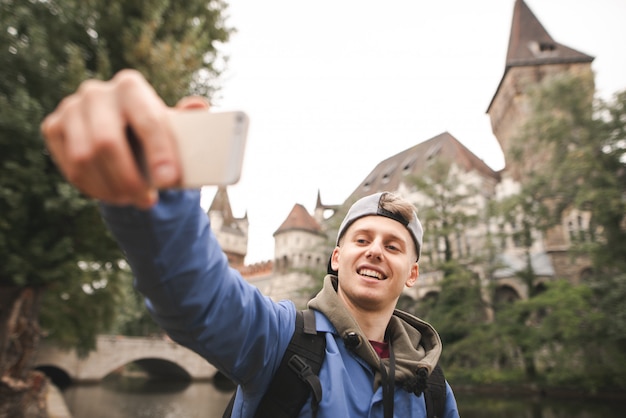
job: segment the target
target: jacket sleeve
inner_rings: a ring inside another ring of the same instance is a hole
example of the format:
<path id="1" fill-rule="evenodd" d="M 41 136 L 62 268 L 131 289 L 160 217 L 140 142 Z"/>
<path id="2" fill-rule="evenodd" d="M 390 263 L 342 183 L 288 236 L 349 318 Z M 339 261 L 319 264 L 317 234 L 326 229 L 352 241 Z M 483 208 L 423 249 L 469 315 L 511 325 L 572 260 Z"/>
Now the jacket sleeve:
<path id="1" fill-rule="evenodd" d="M 197 352 L 238 384 L 245 386 L 250 390 L 261 389 L 269 382 L 280 361 L 293 332 L 295 324 L 295 308 L 291 302 L 274 303 L 245 281 L 237 271 L 229 267 L 227 260 L 210 229 L 208 215 L 200 208 L 200 191 L 167 191 L 160 194 L 159 203 L 149 211 L 101 204 L 103 218 L 124 252 L 135 276 L 135 287 L 146 297 L 146 305 L 157 323 L 165 329 L 173 340 Z"/>
<path id="2" fill-rule="evenodd" d="M 453 392 L 450 386 L 446 380 L 446 397 L 445 414 L 445 418 L 459 418 L 459 414 L 456 400 Z"/>

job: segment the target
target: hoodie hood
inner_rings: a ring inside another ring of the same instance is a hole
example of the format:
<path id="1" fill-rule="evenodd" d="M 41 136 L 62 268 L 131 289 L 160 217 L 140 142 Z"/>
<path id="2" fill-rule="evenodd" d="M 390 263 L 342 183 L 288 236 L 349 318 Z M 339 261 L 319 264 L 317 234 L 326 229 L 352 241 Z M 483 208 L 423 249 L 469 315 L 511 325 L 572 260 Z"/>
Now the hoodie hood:
<path id="1" fill-rule="evenodd" d="M 395 381 L 406 390 L 419 396 L 426 387 L 427 379 L 437 364 L 442 350 L 442 345 L 439 335 L 431 325 L 412 315 L 399 310 L 395 310 L 389 322 L 386 332 L 395 356 Z M 381 383 L 380 358 L 355 320 L 338 297 L 337 292 L 338 278 L 333 275 L 326 275 L 323 288 L 308 304 L 308 307 L 322 312 L 333 325 L 346 346 L 370 365 L 376 373 L 375 384 L 375 390 Z M 388 359 L 383 359 L 383 363 L 388 367 Z"/>

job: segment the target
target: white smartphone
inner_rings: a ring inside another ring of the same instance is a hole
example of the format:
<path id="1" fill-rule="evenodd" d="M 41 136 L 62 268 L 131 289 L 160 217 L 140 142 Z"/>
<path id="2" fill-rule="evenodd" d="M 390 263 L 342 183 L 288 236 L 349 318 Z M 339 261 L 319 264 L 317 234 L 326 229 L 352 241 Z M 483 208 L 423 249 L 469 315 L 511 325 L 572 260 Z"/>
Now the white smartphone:
<path id="1" fill-rule="evenodd" d="M 249 122 L 249 117 L 242 111 L 231 111 L 211 112 L 204 109 L 174 111 L 170 113 L 169 122 L 177 143 L 183 173 L 182 188 L 197 188 L 208 185 L 230 185 L 239 181 L 241 174 Z"/>

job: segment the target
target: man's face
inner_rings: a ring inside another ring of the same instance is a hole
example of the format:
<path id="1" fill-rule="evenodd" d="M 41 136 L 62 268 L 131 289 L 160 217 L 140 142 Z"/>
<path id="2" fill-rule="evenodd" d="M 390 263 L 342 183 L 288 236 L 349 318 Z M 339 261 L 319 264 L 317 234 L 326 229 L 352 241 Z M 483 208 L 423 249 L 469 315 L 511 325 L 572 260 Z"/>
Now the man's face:
<path id="1" fill-rule="evenodd" d="M 416 261 L 416 250 L 409 231 L 400 223 L 392 219 L 375 215 L 361 218 L 355 221 L 344 234 L 338 247 L 334 249 L 331 260 L 333 269 L 338 272 L 338 295 L 348 306 L 359 310 L 376 311 L 393 309 L 401 293 L 405 286 L 412 287 L 418 276 L 418 265 Z"/>

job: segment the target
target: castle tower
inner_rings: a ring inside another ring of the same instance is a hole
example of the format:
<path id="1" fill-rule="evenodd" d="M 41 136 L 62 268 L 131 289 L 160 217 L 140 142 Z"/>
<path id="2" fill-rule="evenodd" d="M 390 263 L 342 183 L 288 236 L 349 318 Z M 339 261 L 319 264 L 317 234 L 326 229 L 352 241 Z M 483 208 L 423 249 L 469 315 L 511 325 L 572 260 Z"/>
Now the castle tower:
<path id="1" fill-rule="evenodd" d="M 550 155 L 539 150 L 529 149 L 527 143 L 516 143 L 516 137 L 521 131 L 530 116 L 530 90 L 548 78 L 559 75 L 588 76 L 593 81 L 591 66 L 593 57 L 556 42 L 538 20 L 523 0 L 515 0 L 512 23 L 504 73 L 494 96 L 487 110 L 491 120 L 492 130 L 502 149 L 505 159 L 505 168 L 502 174 L 503 182 L 511 191 L 533 175 L 535 170 L 545 164 Z M 543 253 L 547 255 L 555 277 L 568 277 L 575 280 L 589 263 L 582 256 L 573 261 L 568 252 L 569 244 L 568 235 L 561 224 L 547 230 L 538 244 L 541 250 L 537 250 L 537 254 Z M 517 159 L 512 156 L 519 152 Z"/>
<path id="2" fill-rule="evenodd" d="M 239 268 L 243 267 L 245 257 L 247 253 L 248 229 L 249 224 L 247 214 L 242 218 L 235 218 L 233 215 L 226 187 L 220 186 L 218 189 L 211 205 L 207 212 L 211 223 L 211 228 L 217 239 L 222 249 L 227 256 L 230 265 L 235 268 Z"/>
<path id="3" fill-rule="evenodd" d="M 299 204 L 295 204 L 293 208 L 285 220 L 273 235 L 275 239 L 275 256 L 274 271 L 279 274 L 283 274 L 294 269 L 317 269 L 325 266 L 324 251 L 325 253 L 326 237 L 319 223 L 307 211 L 305 207 Z"/>
<path id="4" fill-rule="evenodd" d="M 591 71 L 592 57 L 556 42 L 538 20 L 523 0 L 515 0 L 511 29 L 504 73 L 494 96 L 487 110 L 490 117 L 492 130 L 502 149 L 506 163 L 505 172 L 518 182 L 525 174 L 529 174 L 538 162 L 533 160 L 542 158 L 539 152 L 525 153 L 522 162 L 517 162 L 512 156 L 514 149 L 523 144 L 514 144 L 515 136 L 528 118 L 528 91 L 547 77 L 563 73 L 580 74 Z"/>

